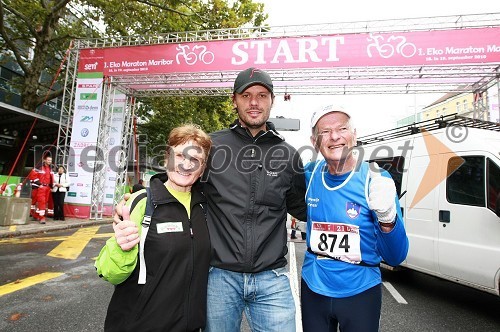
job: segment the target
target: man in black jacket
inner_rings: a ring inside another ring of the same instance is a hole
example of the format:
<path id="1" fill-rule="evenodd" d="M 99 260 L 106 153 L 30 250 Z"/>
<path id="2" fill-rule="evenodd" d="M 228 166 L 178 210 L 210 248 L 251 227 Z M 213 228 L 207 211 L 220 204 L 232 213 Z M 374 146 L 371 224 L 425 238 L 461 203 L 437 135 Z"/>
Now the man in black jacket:
<path id="1" fill-rule="evenodd" d="M 203 181 L 208 204 L 207 219 L 212 249 L 212 255 L 208 289 L 207 332 L 239 331 L 244 309 L 251 329 L 270 332 L 295 331 L 295 308 L 286 267 L 287 239 L 286 224 L 287 212 L 300 220 L 306 220 L 305 181 L 302 162 L 298 153 L 275 129 L 273 124 L 268 121 L 274 100 L 273 85 L 271 78 L 266 72 L 255 68 L 250 68 L 239 73 L 234 83 L 233 104 L 238 113 L 238 119 L 227 129 L 211 134 L 213 146 Z"/>
<path id="2" fill-rule="evenodd" d="M 274 125 L 268 121 L 274 100 L 273 85 L 271 78 L 266 72 L 255 68 L 249 68 L 239 73 L 234 83 L 233 104 L 239 116 L 229 128 L 211 134 L 213 145 L 202 181 L 207 202 L 207 223 L 212 247 L 207 296 L 207 326 L 205 332 L 239 332 L 244 309 L 250 329 L 269 332 L 295 332 L 295 307 L 286 266 L 287 242 L 286 217 L 288 212 L 299 220 L 306 220 L 305 181 L 302 162 L 298 153 L 275 129 Z M 116 209 L 115 220 L 119 221 L 120 203 Z"/>

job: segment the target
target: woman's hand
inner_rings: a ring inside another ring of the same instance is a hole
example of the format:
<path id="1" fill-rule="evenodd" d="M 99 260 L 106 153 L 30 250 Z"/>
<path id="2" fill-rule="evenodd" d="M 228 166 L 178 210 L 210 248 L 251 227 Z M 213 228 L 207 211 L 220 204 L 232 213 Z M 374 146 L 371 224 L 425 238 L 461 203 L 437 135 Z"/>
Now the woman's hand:
<path id="1" fill-rule="evenodd" d="M 116 220 L 113 223 L 113 227 L 115 234 L 116 241 L 123 251 L 127 251 L 131 250 L 134 246 L 138 244 L 140 240 L 139 231 L 137 226 L 134 222 L 130 220 L 130 206 L 122 206 L 121 211 L 123 220 L 122 220 L 117 223 Z"/>

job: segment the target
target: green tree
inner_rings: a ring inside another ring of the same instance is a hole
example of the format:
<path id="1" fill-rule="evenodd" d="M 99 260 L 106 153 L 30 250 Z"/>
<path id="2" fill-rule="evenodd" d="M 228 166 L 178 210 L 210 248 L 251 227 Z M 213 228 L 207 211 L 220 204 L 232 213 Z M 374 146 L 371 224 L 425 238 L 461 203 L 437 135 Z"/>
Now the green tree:
<path id="1" fill-rule="evenodd" d="M 236 113 L 232 107 L 232 100 L 228 97 L 165 97 L 163 98 L 153 98 L 142 101 L 138 113 L 139 132 L 147 137 L 147 146 L 149 155 L 160 155 L 164 152 L 165 144 L 171 129 L 182 124 L 191 123 L 198 125 L 207 132 L 212 132 L 225 127 L 236 118 Z"/>
<path id="2" fill-rule="evenodd" d="M 268 17 L 263 12 L 263 4 L 254 3 L 250 0 L 231 1 L 227 0 L 82 0 L 1 0 L 0 5 L 0 59 L 12 61 L 22 74 L 20 78 L 12 82 L 12 88 L 20 93 L 24 110 L 34 111 L 45 101 L 62 95 L 61 82 L 64 76 L 55 74 L 60 72 L 66 51 L 72 39 L 136 35 L 152 35 L 160 33 L 207 29 L 239 27 L 244 25 L 261 26 Z M 60 85 L 52 85 L 54 76 L 59 80 Z"/>

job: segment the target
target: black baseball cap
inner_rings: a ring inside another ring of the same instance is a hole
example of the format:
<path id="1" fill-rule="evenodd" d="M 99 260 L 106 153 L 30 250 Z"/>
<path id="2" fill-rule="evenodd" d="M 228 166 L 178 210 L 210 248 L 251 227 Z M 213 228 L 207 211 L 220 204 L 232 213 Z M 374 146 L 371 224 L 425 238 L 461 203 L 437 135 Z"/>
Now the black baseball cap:
<path id="1" fill-rule="evenodd" d="M 251 67 L 247 69 L 240 72 L 235 80 L 234 85 L 233 93 L 242 93 L 248 88 L 254 85 L 262 85 L 272 93 L 273 93 L 273 84 L 270 75 L 264 71 L 256 68 Z"/>

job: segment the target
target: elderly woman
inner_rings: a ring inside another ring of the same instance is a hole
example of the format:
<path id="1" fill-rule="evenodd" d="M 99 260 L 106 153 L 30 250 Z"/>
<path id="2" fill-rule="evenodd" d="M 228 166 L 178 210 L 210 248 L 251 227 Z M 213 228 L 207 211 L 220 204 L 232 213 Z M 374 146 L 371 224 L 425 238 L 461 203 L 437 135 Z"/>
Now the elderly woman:
<path id="1" fill-rule="evenodd" d="M 116 286 L 108 308 L 104 331 L 199 331 L 205 327 L 207 284 L 210 254 L 210 244 L 205 215 L 205 199 L 200 189 L 199 179 L 204 170 L 211 146 L 211 138 L 195 125 L 185 125 L 174 129 L 169 134 L 166 158 L 166 173 L 155 175 L 150 182 L 150 187 L 133 194 L 123 209 L 123 221 L 113 225 L 116 236 L 109 239 L 101 251 L 95 264 L 98 275 Z M 148 218 L 144 217 L 148 203 L 153 211 L 148 228 Z M 127 211 L 130 206 L 130 215 Z"/>

